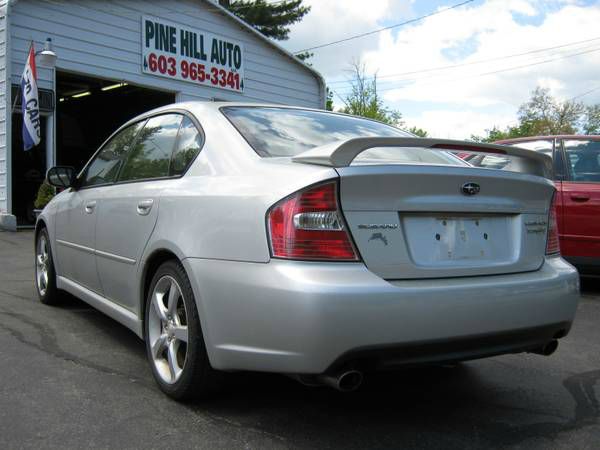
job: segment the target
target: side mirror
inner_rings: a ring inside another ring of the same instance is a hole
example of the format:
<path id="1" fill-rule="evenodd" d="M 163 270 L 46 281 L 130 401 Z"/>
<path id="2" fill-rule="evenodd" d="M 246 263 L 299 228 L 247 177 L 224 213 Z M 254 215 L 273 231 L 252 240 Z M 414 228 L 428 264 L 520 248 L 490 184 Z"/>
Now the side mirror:
<path id="1" fill-rule="evenodd" d="M 72 186 L 74 182 L 75 176 L 75 171 L 73 167 L 67 166 L 56 166 L 49 169 L 47 173 L 47 180 L 50 185 L 61 188 L 68 188 Z"/>

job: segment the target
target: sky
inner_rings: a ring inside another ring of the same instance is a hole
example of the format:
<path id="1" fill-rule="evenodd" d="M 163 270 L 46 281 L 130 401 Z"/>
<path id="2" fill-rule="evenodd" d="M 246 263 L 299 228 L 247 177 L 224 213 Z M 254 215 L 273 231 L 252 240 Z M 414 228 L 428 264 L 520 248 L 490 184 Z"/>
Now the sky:
<path id="1" fill-rule="evenodd" d="M 486 129 L 516 124 L 518 108 L 537 86 L 549 88 L 552 95 L 561 100 L 574 98 L 587 104 L 600 103 L 600 0 L 475 0 L 463 6 L 437 14 L 420 21 L 335 45 L 313 50 L 314 55 L 310 60 L 336 94 L 334 98 L 336 108 L 343 106 L 341 99 L 350 91 L 351 63 L 359 61 L 364 64 L 369 76 L 377 75 L 378 89 L 386 105 L 401 112 L 407 127 L 416 126 L 427 130 L 430 136 L 461 139 L 484 134 Z M 287 49 L 294 52 L 354 35 L 390 26 L 456 5 L 463 0 L 303 0 L 312 9 L 301 22 L 291 27 L 290 39 L 280 43 Z"/>

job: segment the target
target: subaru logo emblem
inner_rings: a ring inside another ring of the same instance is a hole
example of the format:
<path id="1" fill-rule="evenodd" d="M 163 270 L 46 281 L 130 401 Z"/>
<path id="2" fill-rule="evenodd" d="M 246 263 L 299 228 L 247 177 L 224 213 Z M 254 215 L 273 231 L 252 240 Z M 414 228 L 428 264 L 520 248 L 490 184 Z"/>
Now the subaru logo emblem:
<path id="1" fill-rule="evenodd" d="M 461 189 L 463 194 L 468 196 L 472 196 L 478 194 L 480 191 L 480 185 L 476 183 L 472 182 L 467 183 L 463 184 Z"/>

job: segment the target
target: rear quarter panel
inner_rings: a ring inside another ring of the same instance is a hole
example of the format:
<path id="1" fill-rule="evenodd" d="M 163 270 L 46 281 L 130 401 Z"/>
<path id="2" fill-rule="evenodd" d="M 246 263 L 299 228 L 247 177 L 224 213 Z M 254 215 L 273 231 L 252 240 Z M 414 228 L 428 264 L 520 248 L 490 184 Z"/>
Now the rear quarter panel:
<path id="1" fill-rule="evenodd" d="M 206 134 L 206 142 L 199 155 L 184 178 L 169 181 L 161 194 L 159 217 L 145 254 L 148 255 L 160 248 L 170 248 L 182 259 L 187 257 L 240 261 L 269 262 L 270 254 L 267 240 L 266 215 L 269 208 L 279 200 L 304 187 L 326 179 L 336 178 L 337 174 L 334 169 L 295 163 L 282 162 L 275 158 L 260 158 L 225 119 L 204 120 L 198 116 Z"/>

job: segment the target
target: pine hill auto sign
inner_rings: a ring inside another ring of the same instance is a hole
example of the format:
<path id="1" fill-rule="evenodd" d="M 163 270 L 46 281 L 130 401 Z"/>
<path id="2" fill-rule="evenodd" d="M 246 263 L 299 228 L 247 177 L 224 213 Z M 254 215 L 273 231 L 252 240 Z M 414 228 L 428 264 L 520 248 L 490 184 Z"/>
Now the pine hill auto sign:
<path id="1" fill-rule="evenodd" d="M 168 78 L 181 80 L 206 86 L 242 92 L 244 88 L 243 72 L 244 56 L 242 43 L 204 31 L 188 27 L 152 17 L 144 16 L 142 20 L 142 72 Z"/>

